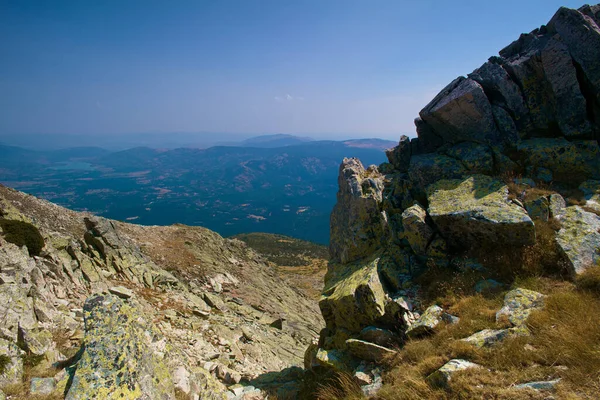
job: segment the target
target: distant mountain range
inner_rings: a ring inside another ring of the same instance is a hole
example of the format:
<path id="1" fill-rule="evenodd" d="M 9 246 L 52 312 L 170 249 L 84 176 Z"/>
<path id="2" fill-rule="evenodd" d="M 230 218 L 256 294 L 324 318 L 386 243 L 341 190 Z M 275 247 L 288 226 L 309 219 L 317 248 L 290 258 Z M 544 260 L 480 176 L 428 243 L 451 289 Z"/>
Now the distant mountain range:
<path id="1" fill-rule="evenodd" d="M 0 182 L 75 210 L 87 210 L 109 218 L 149 225 L 164 225 L 178 223 L 203 226 L 216 231 L 225 236 L 248 232 L 266 232 L 286 235 L 325 244 L 329 238 L 329 215 L 336 199 L 338 167 L 344 157 L 358 157 L 366 164 L 379 164 L 385 161 L 384 148 L 392 147 L 397 143 L 378 139 L 365 139 L 342 141 L 319 141 L 287 135 L 271 135 L 245 140 L 238 146 L 221 146 L 204 149 L 181 148 L 170 150 L 163 150 L 141 147 L 115 152 L 93 147 L 84 147 L 47 151 L 36 151 L 10 146 L 0 146 Z"/>

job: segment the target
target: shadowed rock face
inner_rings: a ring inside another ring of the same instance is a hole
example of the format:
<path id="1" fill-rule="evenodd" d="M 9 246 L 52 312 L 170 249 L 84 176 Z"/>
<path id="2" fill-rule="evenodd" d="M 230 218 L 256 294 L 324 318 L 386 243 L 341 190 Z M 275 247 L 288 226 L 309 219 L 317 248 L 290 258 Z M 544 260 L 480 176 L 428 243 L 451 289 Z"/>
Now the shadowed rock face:
<path id="1" fill-rule="evenodd" d="M 576 10 L 561 8 L 547 25 L 523 35 L 466 77 L 457 77 L 422 109 L 415 121 L 417 138 L 402 137 L 397 147 L 386 152 L 389 162 L 379 166 L 377 176 L 368 174 L 358 160 L 344 160 L 340 169 L 338 202 L 331 216 L 331 260 L 320 305 L 327 325 L 314 352 L 332 353 L 347 370 L 362 360 L 371 360 L 388 351 L 378 335 L 368 336 L 361 332 L 385 332 L 386 343 L 401 343 L 406 337 L 430 333 L 444 314 L 440 307 L 422 310 L 414 278 L 430 267 L 449 268 L 459 262 L 459 254 L 477 254 L 472 262 L 483 263 L 482 249 L 511 252 L 517 259 L 526 247 L 536 244 L 537 224 L 555 222 L 556 231 L 549 232 L 557 247 L 555 263 L 568 266 L 574 275 L 599 262 L 600 218 L 597 213 L 600 173 L 600 96 L 600 4 Z M 568 206 L 561 194 L 540 190 L 527 198 L 521 188 L 526 183 L 532 188 L 542 184 L 564 194 L 578 185 L 589 203 L 586 207 Z M 499 341 L 509 331 L 483 331 L 470 340 L 477 344 Z M 447 382 L 453 369 L 462 369 L 462 359 L 431 378 L 438 383 Z M 522 176 L 519 181 L 509 177 Z"/>

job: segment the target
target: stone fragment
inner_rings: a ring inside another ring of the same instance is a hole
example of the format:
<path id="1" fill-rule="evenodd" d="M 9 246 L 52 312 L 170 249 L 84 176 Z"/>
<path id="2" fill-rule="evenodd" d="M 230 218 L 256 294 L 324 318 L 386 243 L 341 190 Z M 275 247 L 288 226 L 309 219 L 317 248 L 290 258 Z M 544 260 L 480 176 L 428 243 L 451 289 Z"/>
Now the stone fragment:
<path id="1" fill-rule="evenodd" d="M 490 346 L 499 342 L 503 340 L 509 333 L 508 329 L 495 330 L 491 329 L 485 329 L 475 333 L 468 337 L 460 340 L 469 343 L 479 348 L 486 346 Z"/>
<path id="2" fill-rule="evenodd" d="M 360 333 L 360 339 L 369 342 L 382 346 L 390 346 L 398 342 L 398 336 L 389 330 L 376 327 L 370 326 L 363 329 Z"/>
<path id="3" fill-rule="evenodd" d="M 123 286 L 114 286 L 116 287 L 111 287 L 109 288 L 109 292 L 123 299 L 127 299 L 133 297 L 134 295 L 133 291 Z"/>
<path id="4" fill-rule="evenodd" d="M 560 377 L 559 379 L 547 381 L 541 381 L 531 382 L 520 384 L 513 387 L 516 389 L 531 389 L 537 391 L 548 391 L 555 390 L 556 386 L 561 380 Z"/>
<path id="5" fill-rule="evenodd" d="M 526 289 L 519 288 L 509 291 L 504 298 L 504 305 L 496 314 L 496 320 L 500 322 L 503 318 L 507 318 L 513 326 L 518 327 L 524 325 L 531 312 L 536 309 L 543 307 L 544 303 L 544 295 L 540 293 Z"/>
<path id="6" fill-rule="evenodd" d="M 481 368 L 481 366 L 466 360 L 458 359 L 452 359 L 436 371 L 429 375 L 426 380 L 431 386 L 436 387 L 443 388 L 447 387 L 449 382 L 451 378 L 454 373 L 468 369 L 475 368 Z"/>
<path id="7" fill-rule="evenodd" d="M 358 363 L 354 360 L 346 353 L 340 350 L 327 350 L 319 348 L 316 354 L 315 361 L 318 365 L 324 367 L 333 369 L 339 371 L 352 371 Z"/>
<path id="8" fill-rule="evenodd" d="M 443 312 L 442 308 L 436 305 L 428 307 L 416 322 L 414 322 L 406 331 L 406 335 L 410 338 L 414 338 L 425 335 L 433 333 L 434 329 L 440 324 Z"/>

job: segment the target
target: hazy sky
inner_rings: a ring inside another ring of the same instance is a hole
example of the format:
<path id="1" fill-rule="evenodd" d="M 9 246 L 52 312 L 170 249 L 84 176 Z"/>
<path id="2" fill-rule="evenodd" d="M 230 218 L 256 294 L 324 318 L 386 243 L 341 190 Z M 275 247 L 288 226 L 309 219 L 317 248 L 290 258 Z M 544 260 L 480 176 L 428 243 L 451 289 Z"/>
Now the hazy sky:
<path id="1" fill-rule="evenodd" d="M 195 0 L 133 1 L 129 0 L 15 1 L 0 0 L 0 134 L 39 133 L 111 134 L 129 132 L 192 132 L 297 133 L 318 137 L 322 134 L 345 136 L 377 136 L 397 139 L 401 133 L 414 133 L 413 118 L 438 91 L 458 75 L 466 75 L 520 35 L 548 21 L 559 6 L 580 7 L 582 1 L 554 0 L 485 1 L 323 0 Z"/>

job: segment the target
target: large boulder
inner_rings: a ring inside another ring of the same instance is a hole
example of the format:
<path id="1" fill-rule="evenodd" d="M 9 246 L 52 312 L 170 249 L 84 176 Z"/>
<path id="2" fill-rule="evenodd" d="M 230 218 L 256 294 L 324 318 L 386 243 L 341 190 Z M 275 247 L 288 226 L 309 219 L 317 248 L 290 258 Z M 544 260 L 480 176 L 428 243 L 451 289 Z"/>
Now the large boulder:
<path id="1" fill-rule="evenodd" d="M 374 252 L 382 242 L 387 232 L 387 219 L 380 209 L 383 190 L 383 176 L 374 168 L 365 169 L 360 161 L 354 158 L 345 158 L 340 167 L 338 180 L 339 190 L 337 196 L 337 202 L 331 215 L 330 225 L 331 229 L 329 250 L 332 261 L 344 263 L 350 262 L 366 256 Z"/>
<path id="2" fill-rule="evenodd" d="M 332 329 L 344 329 L 350 332 L 358 333 L 364 328 L 373 324 L 385 314 L 385 292 L 379 277 L 378 266 L 381 258 L 377 255 L 368 260 L 342 266 L 331 266 L 325 281 L 325 287 L 319 305 L 327 326 Z"/>
<path id="3" fill-rule="evenodd" d="M 84 306 L 85 324 L 85 335 L 83 352 L 77 366 L 66 400 L 98 398 L 158 399 L 175 399 L 174 385 L 165 362 L 166 351 L 164 341 L 137 307 L 113 295 L 96 295 L 87 299 Z"/>
<path id="4" fill-rule="evenodd" d="M 586 208 L 592 210 L 597 213 L 600 213 L 600 180 L 589 180 L 584 182 L 579 186 L 579 190 L 583 192 L 586 203 Z"/>
<path id="5" fill-rule="evenodd" d="M 561 221 L 561 229 L 557 232 L 556 241 L 561 251 L 565 256 L 567 262 L 572 272 L 578 274 L 583 272 L 590 267 L 596 265 L 600 262 L 600 217 L 594 213 L 586 211 L 582 208 L 578 206 L 567 207 Z"/>
<path id="6" fill-rule="evenodd" d="M 533 222 L 524 209 L 508 201 L 508 187 L 501 182 L 485 175 L 475 175 L 462 180 L 441 180 L 427 187 L 427 196 L 429 204 L 429 214 L 437 227 L 451 245 L 474 247 L 487 243 L 493 243 L 500 248 L 504 246 L 520 246 L 533 244 L 535 240 L 535 228 Z"/>
<path id="7" fill-rule="evenodd" d="M 474 173 L 489 174 L 493 173 L 494 167 L 494 161 L 491 149 L 487 146 L 471 142 L 464 142 L 451 147 L 445 151 L 445 154 L 460 161 L 469 173 Z"/>
<path id="8" fill-rule="evenodd" d="M 469 78 L 459 77 L 445 88 L 420 112 L 420 116 L 435 132 L 445 143 L 453 144 L 465 141 L 469 141 L 493 145 L 502 143 L 503 139 L 495 123 L 491 105 L 481 85 L 474 80 Z"/>

